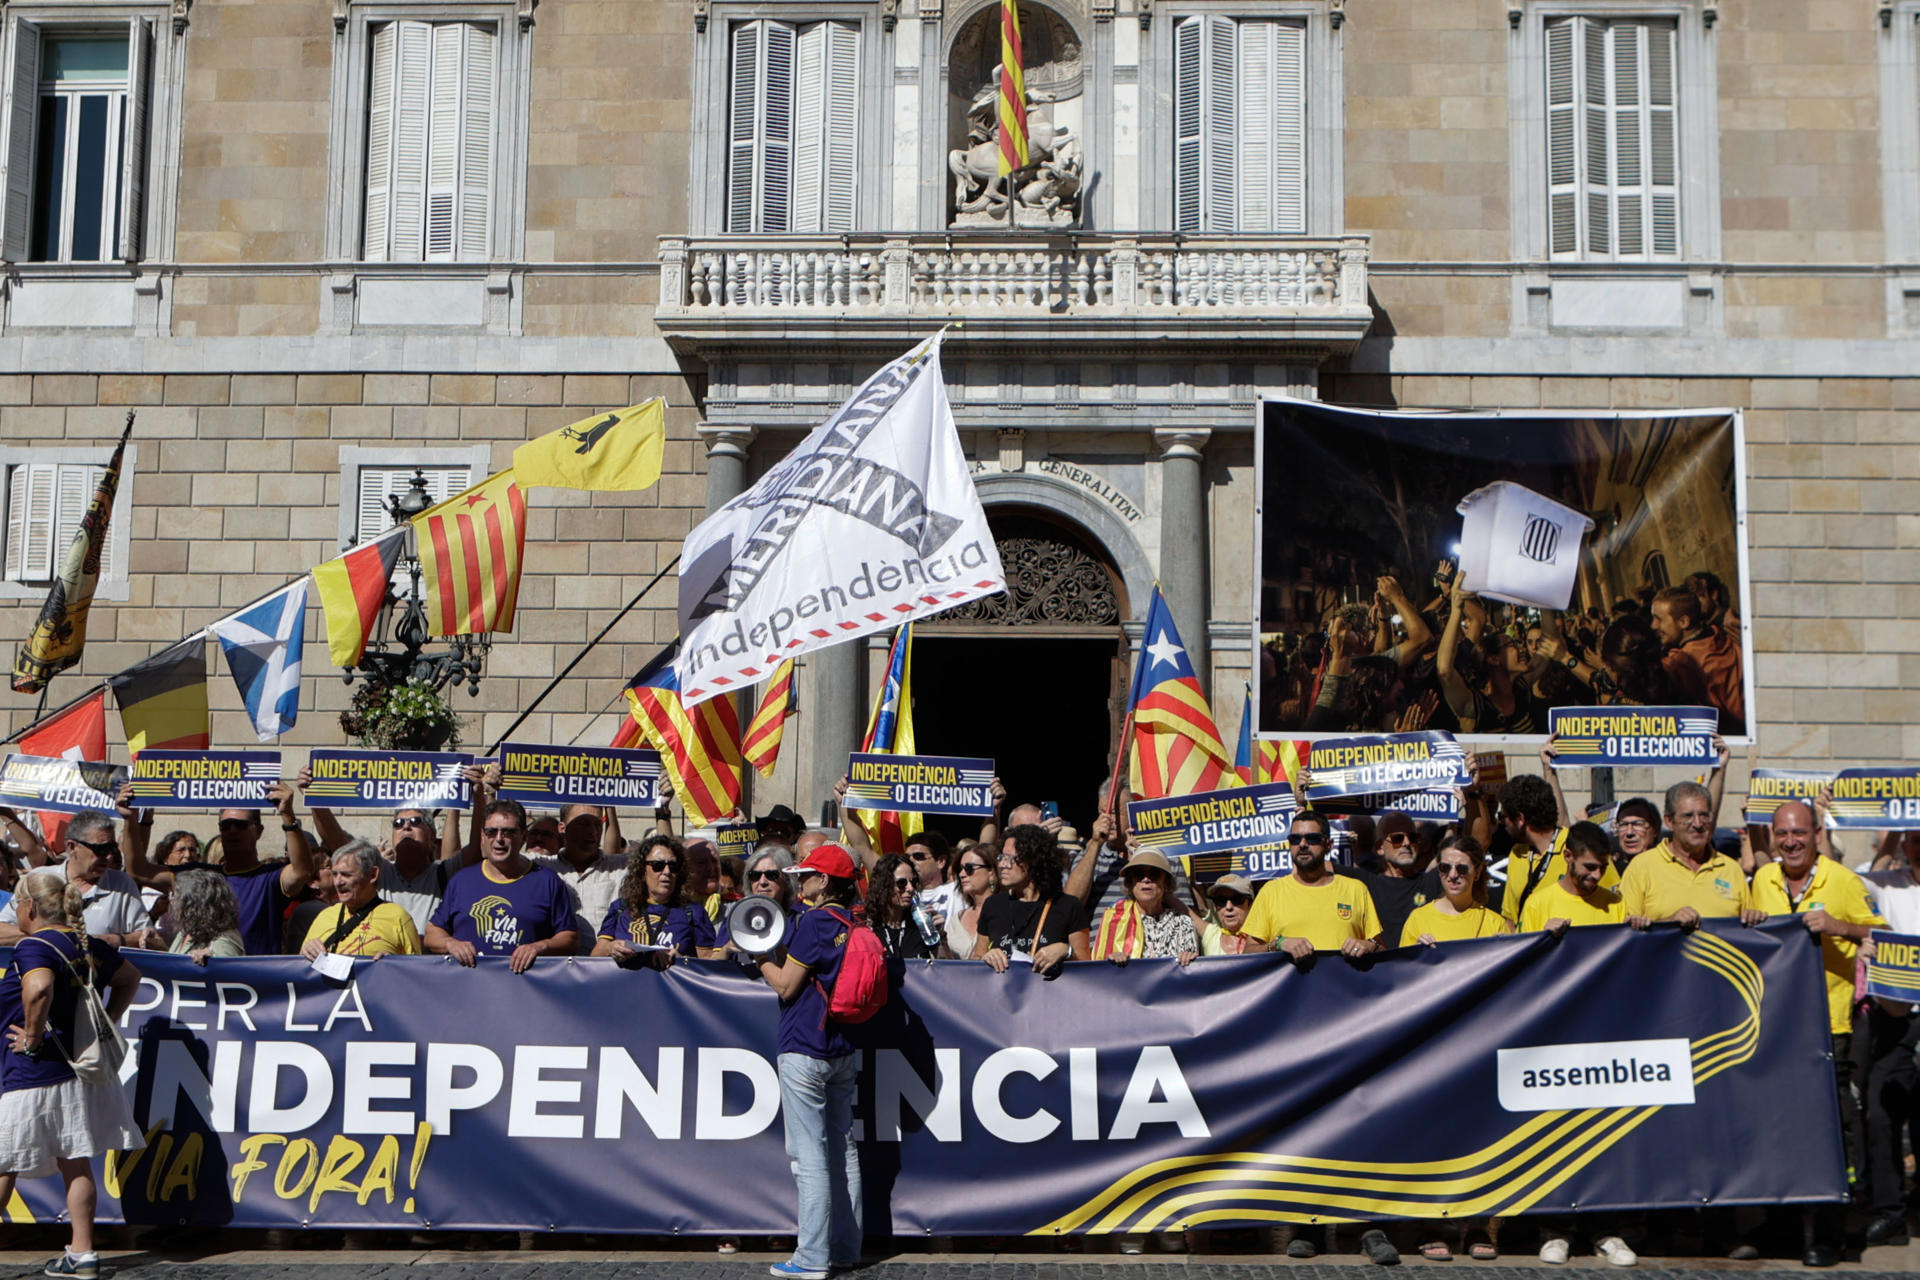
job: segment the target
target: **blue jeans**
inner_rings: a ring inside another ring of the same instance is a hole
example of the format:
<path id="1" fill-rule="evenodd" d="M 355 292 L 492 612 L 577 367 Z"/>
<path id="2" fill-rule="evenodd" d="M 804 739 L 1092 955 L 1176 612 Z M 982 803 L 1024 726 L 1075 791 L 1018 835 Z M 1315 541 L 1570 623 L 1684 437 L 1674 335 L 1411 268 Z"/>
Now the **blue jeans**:
<path id="1" fill-rule="evenodd" d="M 863 1236 L 860 1164 L 854 1137 L 852 1110 L 856 1087 L 857 1057 L 851 1054 L 828 1060 L 792 1053 L 780 1053 L 777 1060 L 787 1150 L 798 1193 L 797 1240 L 792 1263 L 810 1269 L 855 1265 L 861 1256 Z"/>

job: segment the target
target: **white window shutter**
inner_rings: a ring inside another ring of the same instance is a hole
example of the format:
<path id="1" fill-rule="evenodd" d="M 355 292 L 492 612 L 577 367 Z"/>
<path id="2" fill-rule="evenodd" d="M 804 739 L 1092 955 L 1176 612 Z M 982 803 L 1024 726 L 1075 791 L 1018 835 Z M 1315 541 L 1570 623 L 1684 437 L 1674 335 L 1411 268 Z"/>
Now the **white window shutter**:
<path id="1" fill-rule="evenodd" d="M 1646 179 L 1650 212 L 1651 255 L 1658 257 L 1678 257 L 1679 251 L 1677 160 L 1677 108 L 1675 78 L 1677 27 L 1656 23 L 1647 26 L 1647 94 L 1648 134 Z"/>
<path id="2" fill-rule="evenodd" d="M 145 19 L 136 17 L 130 20 L 128 50 L 128 91 L 125 110 L 117 253 L 122 260 L 134 261 L 140 258 L 145 206 L 144 184 L 147 154 L 152 38 Z"/>
<path id="3" fill-rule="evenodd" d="M 67 551 L 89 508 L 106 467 L 81 464 L 63 464 L 58 467 L 56 503 L 52 552 L 52 573 L 63 568 Z M 104 581 L 109 573 L 110 548 L 103 546 L 98 576 Z"/>
<path id="4" fill-rule="evenodd" d="M 432 31 L 427 140 L 425 260 L 450 262 L 454 255 L 456 206 L 458 199 L 465 27 L 458 23 L 435 24 Z"/>
<path id="5" fill-rule="evenodd" d="M 372 31 L 363 258 L 368 262 L 388 261 L 391 241 L 391 192 L 397 34 L 394 23 L 385 23 Z"/>
<path id="6" fill-rule="evenodd" d="M 433 28 L 429 23 L 405 20 L 391 24 L 396 30 L 392 139 L 391 214 L 388 261 L 419 261 L 423 259 Z"/>
<path id="7" fill-rule="evenodd" d="M 796 29 L 790 24 L 771 22 L 765 23 L 762 68 L 762 116 L 761 171 L 758 184 L 761 209 L 756 230 L 776 233 L 792 230 L 793 150 L 795 87 Z"/>
<path id="8" fill-rule="evenodd" d="M 1579 33 L 1582 41 L 1583 97 L 1585 118 L 1583 179 L 1585 188 L 1587 251 L 1590 256 L 1607 259 L 1613 254 L 1610 147 L 1609 86 L 1606 27 L 1592 19 L 1579 19 Z"/>
<path id="9" fill-rule="evenodd" d="M 732 33 L 728 144 L 728 193 L 726 229 L 730 234 L 751 233 L 754 229 L 755 188 L 758 169 L 760 102 L 760 56 L 764 23 L 756 21 L 737 24 Z"/>
<path id="10" fill-rule="evenodd" d="M 1645 217 L 1646 202 L 1643 133 L 1646 123 L 1642 58 L 1644 29 L 1636 22 L 1617 22 L 1608 24 L 1612 109 L 1614 228 L 1616 255 L 1622 258 L 1641 258 L 1646 254 Z"/>
<path id="11" fill-rule="evenodd" d="M 464 56 L 460 170 L 456 253 L 462 261 L 479 261 L 491 258 L 491 204 L 494 179 L 495 101 L 497 81 L 497 33 L 492 29 L 467 24 Z"/>
<path id="12" fill-rule="evenodd" d="M 14 467 L 10 476 L 5 567 L 7 579 L 19 582 L 46 582 L 52 577 L 54 532 L 57 515 L 57 467 L 53 464 L 21 464 Z"/>
<path id="13" fill-rule="evenodd" d="M 1238 179 L 1237 167 L 1239 106 L 1236 76 L 1238 23 L 1230 17 L 1209 15 L 1204 30 L 1203 138 L 1204 142 L 1203 219 L 1205 231 L 1230 232 L 1236 230 Z"/>
<path id="14" fill-rule="evenodd" d="M 1243 20 L 1238 25 L 1238 57 L 1237 80 L 1240 113 L 1237 164 L 1237 206 L 1234 225 L 1245 232 L 1274 230 L 1274 155 L 1275 41 L 1277 24 L 1266 20 Z"/>
<path id="15" fill-rule="evenodd" d="M 15 263 L 27 259 L 32 217 L 32 191 L 39 91 L 40 33 L 37 25 L 15 16 L 11 25 L 12 39 L 4 103 L 0 103 L 6 142 L 0 153 L 6 167 L 4 199 L 0 204 L 0 257 Z"/>
<path id="16" fill-rule="evenodd" d="M 1202 229 L 1203 120 L 1202 97 L 1204 86 L 1201 55 L 1203 17 L 1189 17 L 1179 22 L 1174 31 L 1174 122 L 1175 126 L 1174 229 L 1194 233 Z"/>
<path id="17" fill-rule="evenodd" d="M 828 24 L 824 131 L 826 139 L 825 190 L 821 230 L 829 232 L 850 232 L 855 228 L 859 171 L 858 157 L 860 32 L 858 26 L 841 21 Z"/>
<path id="18" fill-rule="evenodd" d="M 830 23 L 821 22 L 803 26 L 796 32 L 793 99 L 795 126 L 792 133 L 792 168 L 791 231 L 818 232 L 822 226 L 823 178 L 825 143 L 826 52 Z"/>
<path id="19" fill-rule="evenodd" d="M 1546 81 L 1549 226 L 1549 253 L 1556 258 L 1579 255 L 1578 212 L 1579 193 L 1576 115 L 1576 74 L 1575 41 L 1578 19 L 1566 18 L 1551 20 L 1546 27 Z"/>

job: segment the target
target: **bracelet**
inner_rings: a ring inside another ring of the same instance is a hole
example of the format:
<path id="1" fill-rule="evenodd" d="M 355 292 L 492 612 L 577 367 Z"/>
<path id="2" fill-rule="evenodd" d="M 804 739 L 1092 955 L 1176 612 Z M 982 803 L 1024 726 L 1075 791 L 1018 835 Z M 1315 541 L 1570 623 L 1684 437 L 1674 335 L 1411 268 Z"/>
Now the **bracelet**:
<path id="1" fill-rule="evenodd" d="M 296 821 L 288 823 L 284 821 L 281 825 L 281 829 L 286 832 L 293 832 L 300 829 L 300 824 Z"/>

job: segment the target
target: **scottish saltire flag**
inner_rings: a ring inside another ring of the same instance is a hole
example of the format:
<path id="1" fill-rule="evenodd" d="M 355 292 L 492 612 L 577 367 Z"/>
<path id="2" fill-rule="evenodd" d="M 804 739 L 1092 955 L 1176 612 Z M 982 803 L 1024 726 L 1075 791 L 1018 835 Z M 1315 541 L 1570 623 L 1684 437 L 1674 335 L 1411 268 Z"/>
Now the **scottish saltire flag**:
<path id="1" fill-rule="evenodd" d="M 1131 700 L 1130 780 L 1133 798 L 1145 800 L 1234 787 L 1240 782 L 1163 596 L 1156 584 L 1134 673 Z"/>
<path id="2" fill-rule="evenodd" d="M 249 717 L 260 741 L 272 741 L 296 723 L 299 706 L 302 652 L 308 581 L 304 578 L 290 586 L 210 626 L 209 632 L 219 640 Z"/>
<path id="3" fill-rule="evenodd" d="M 890 651 L 886 676 L 877 696 L 860 749 L 864 753 L 916 754 L 916 747 L 912 714 L 911 675 L 911 622 L 898 630 Z M 859 809 L 851 815 L 865 827 L 873 847 L 883 854 L 904 852 L 905 840 L 921 832 L 923 825 L 920 814 Z"/>

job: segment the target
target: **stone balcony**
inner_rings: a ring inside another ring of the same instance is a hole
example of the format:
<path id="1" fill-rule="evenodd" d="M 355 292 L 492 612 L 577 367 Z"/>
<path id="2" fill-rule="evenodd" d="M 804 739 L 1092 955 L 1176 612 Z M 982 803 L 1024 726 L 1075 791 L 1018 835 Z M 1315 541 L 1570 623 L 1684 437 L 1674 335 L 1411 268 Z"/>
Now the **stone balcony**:
<path id="1" fill-rule="evenodd" d="M 810 236 L 667 237 L 661 240 L 661 288 L 655 323 L 674 348 L 688 354 L 793 341 L 894 343 L 919 338 L 941 324 L 960 321 L 968 343 L 1043 337 L 1051 344 L 1175 343 L 1193 349 L 1253 352 L 1284 345 L 1321 354 L 1344 354 L 1360 341 L 1370 325 L 1366 237 L 1058 233 L 970 234 L 954 232 Z"/>

